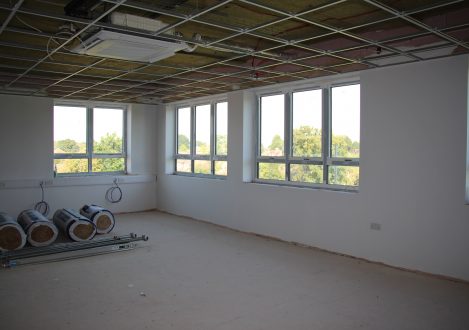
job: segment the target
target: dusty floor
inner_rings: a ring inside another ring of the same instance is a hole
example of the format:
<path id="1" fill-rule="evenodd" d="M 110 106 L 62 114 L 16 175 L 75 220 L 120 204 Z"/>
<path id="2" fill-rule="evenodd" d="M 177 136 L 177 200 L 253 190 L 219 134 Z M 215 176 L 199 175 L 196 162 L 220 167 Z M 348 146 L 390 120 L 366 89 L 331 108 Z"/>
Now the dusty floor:
<path id="1" fill-rule="evenodd" d="M 120 215 L 114 234 L 134 233 L 150 235 L 150 240 L 137 250 L 62 262 L 24 266 L 8 270 L 0 269 L 0 327 L 5 330 L 28 329 L 114 329 L 198 329 L 202 330 L 249 329 L 425 329 L 469 329 L 469 285 L 447 281 L 367 263 L 356 260 L 236 232 L 191 220 L 156 212 Z"/>

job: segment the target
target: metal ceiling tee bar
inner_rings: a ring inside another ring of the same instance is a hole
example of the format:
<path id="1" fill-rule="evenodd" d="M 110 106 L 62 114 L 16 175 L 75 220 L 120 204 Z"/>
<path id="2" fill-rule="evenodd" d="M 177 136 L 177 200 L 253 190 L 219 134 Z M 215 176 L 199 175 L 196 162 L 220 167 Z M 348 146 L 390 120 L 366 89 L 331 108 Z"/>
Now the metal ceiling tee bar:
<path id="1" fill-rule="evenodd" d="M 42 16 L 55 19 L 64 20 L 69 18 L 60 16 L 23 10 L 22 12 L 29 14 Z M 240 52 L 244 55 L 232 58 L 229 60 L 234 60 L 241 57 L 246 56 L 251 56 L 255 55 L 258 57 L 265 57 L 265 55 L 261 54 L 265 51 L 259 51 L 254 53 L 250 52 Z M 108 27 L 112 29 L 122 30 L 122 28 L 116 27 L 108 24 L 102 23 L 96 23 L 95 26 L 101 26 Z M 316 51 L 324 55 L 328 55 L 328 53 L 321 50 L 316 50 L 311 47 L 299 47 L 304 48 L 310 51 Z M 289 42 L 285 40 L 276 40 L 277 42 L 282 43 L 282 45 L 274 47 L 275 48 L 281 47 L 288 44 Z M 74 19 L 74 21 L 80 23 L 85 24 L 89 24 L 89 21 L 82 19 Z M 305 65 L 301 63 L 301 66 L 315 70 L 323 70 L 323 68 L 319 68 Z M 352 62 L 357 62 L 357 60 L 350 59 L 335 55 L 335 57 L 341 58 L 344 60 Z M 139 31 L 136 31 L 137 33 L 145 35 L 149 35 L 150 34 Z M 192 69 L 187 72 L 194 71 L 201 71 L 199 67 L 195 69 Z M 261 35 L 250 33 L 262 38 L 266 38 Z M 221 28 L 233 29 L 224 26 L 218 26 Z M 221 63 L 219 62 L 208 65 L 211 66 Z M 106 1 L 108 2 L 115 3 L 111 1 Z M 332 73 L 338 73 L 336 72 L 329 72 Z M 287 62 L 281 62 L 284 63 L 289 63 Z M 164 78 L 172 77 L 170 76 Z M 220 62 L 222 63 L 226 61 Z M 120 78 L 121 76 L 117 77 Z"/>
<path id="2" fill-rule="evenodd" d="M 209 22 L 192 17 L 190 20 L 194 22 L 234 32 L 235 34 L 222 38 L 206 44 L 202 43 L 198 43 L 201 47 L 208 46 L 212 46 L 223 41 L 231 39 L 244 34 L 263 39 L 280 43 L 281 45 L 270 48 L 266 50 L 262 50 L 258 51 L 258 54 L 262 54 L 267 51 L 291 45 L 296 47 L 305 49 L 316 52 L 323 55 L 330 55 L 330 54 L 320 49 L 314 49 L 311 47 L 306 48 L 303 46 L 297 44 L 301 41 L 294 42 L 279 38 L 262 34 L 256 33 L 254 31 L 276 24 L 280 23 L 286 20 L 291 20 L 290 16 L 285 17 L 250 28 L 246 29 L 228 26 L 224 24 Z M 186 17 L 182 14 L 174 13 L 151 6 L 146 6 L 132 2 L 127 2 L 122 6 L 155 13 L 183 19 Z M 295 15 L 303 15 L 329 7 L 337 5 L 348 0 L 338 0 L 338 1 L 310 9 Z M 331 55 L 334 57 L 355 63 L 360 61 L 337 55 Z M 376 66 L 370 63 L 363 63 L 374 68 Z M 104 2 L 115 3 L 113 0 L 103 0 Z M 248 56 L 252 54 L 248 52 L 244 53 Z M 189 40 L 186 42 L 194 42 Z"/>
<path id="3" fill-rule="evenodd" d="M 35 92 L 31 93 L 31 95 L 35 95 L 35 94 L 43 92 L 49 88 L 58 84 L 72 77 L 81 73 L 86 70 L 99 64 L 105 61 L 107 59 L 101 59 L 73 73 L 41 89 Z"/>
<path id="4" fill-rule="evenodd" d="M 202 68 L 221 64 L 225 62 L 230 61 L 246 56 L 250 56 L 254 55 L 261 56 L 264 51 L 259 51 L 257 52 L 246 53 L 241 56 L 239 56 L 203 66 L 198 68 L 193 71 L 197 71 Z M 322 70 L 329 71 L 329 73 L 337 74 L 338 72 L 327 70 L 320 68 L 299 63 L 294 63 L 297 65 L 308 68 L 314 70 Z M 188 72 L 182 72 L 176 74 L 149 82 L 147 83 L 156 82 L 159 80 L 174 77 Z M 347 60 L 353 63 L 360 63 L 362 61 L 345 58 L 341 56 L 335 56 Z M 290 43 L 286 40 L 276 40 L 284 46 Z M 289 60 L 287 61 L 281 61 L 275 65 L 284 64 L 288 64 L 293 62 Z M 130 89 L 130 88 L 102 95 L 102 97 Z M 294 75 L 291 73 L 287 73 L 283 72 L 278 74 L 279 76 L 283 76 L 287 75 L 292 76 Z M 254 30 L 262 28 L 262 25 L 249 30 Z M 318 50 L 318 53 L 328 54 L 330 53 Z M 307 10 L 307 12 L 311 12 L 319 9 L 315 8 L 316 9 Z M 139 94 L 137 97 L 150 94 L 151 93 L 144 93 L 143 95 Z M 134 8 L 144 9 L 134 5 L 132 5 L 133 9 Z M 304 77 L 294 76 L 295 78 L 300 79 L 304 79 Z M 135 87 L 140 86 L 146 84 L 146 83 L 136 85 Z M 371 64 L 367 65 L 374 67 L 377 65 Z M 235 35 L 225 39 L 233 38 Z M 339 1 L 333 4 L 335 4 L 344 1 Z M 219 40 L 212 42 L 215 43 L 219 42 Z M 218 26 L 221 28 L 226 28 L 223 26 Z M 315 51 L 315 50 L 308 48 L 311 52 L 311 50 Z M 230 74 L 227 76 L 231 76 L 235 74 Z M 213 79 L 203 80 L 208 81 Z M 190 83 L 185 85 L 192 85 Z M 160 33 L 161 30 L 157 32 Z M 306 12 L 301 13 L 305 14 Z M 106 1 L 109 2 L 113 1 Z M 245 69 L 249 70 L 248 68 Z"/>
<path id="5" fill-rule="evenodd" d="M 218 4 L 205 9 L 197 13 L 192 15 L 188 15 L 181 21 L 170 25 L 153 33 L 155 36 L 163 33 L 169 30 L 178 26 L 194 19 L 195 18 L 205 14 L 217 8 L 225 5 L 233 1 L 234 0 L 226 0 Z"/>
<path id="6" fill-rule="evenodd" d="M 127 0 L 120 0 L 120 1 L 91 22 L 82 29 L 74 34 L 63 43 L 53 50 L 46 56 L 39 60 L 34 65 L 29 68 L 8 84 L 6 85 L 7 89 L 9 87 L 28 73 L 52 55 L 64 47 L 82 33 L 91 28 L 94 24 L 113 11 Z"/>
<path id="7" fill-rule="evenodd" d="M 453 43 L 464 48 L 469 49 L 469 45 L 458 40 L 442 32 L 437 29 L 432 28 L 420 21 L 411 17 L 404 13 L 401 13 L 390 7 L 373 0 L 364 0 L 368 3 L 387 12 L 415 25 L 437 36 Z"/>
<path id="8" fill-rule="evenodd" d="M 81 92 L 112 80 L 117 79 L 126 75 L 130 73 L 134 73 L 137 71 L 142 70 L 152 65 L 150 64 L 135 69 L 128 72 L 126 72 L 117 76 L 109 78 L 103 81 L 87 87 L 77 91 L 64 96 L 61 98 L 65 98 Z M 216 5 L 210 7 L 198 13 L 191 16 L 191 14 L 182 21 L 177 23 L 181 23 L 173 26 L 176 26 L 191 20 L 193 17 L 197 17 L 201 15 L 209 12 L 234 0 L 225 0 L 225 1 Z M 155 32 L 155 33 L 150 34 L 154 37 L 159 35 L 168 29 L 165 28 Z M 156 82 L 161 79 L 165 79 L 168 77 L 164 77 L 151 82 Z M 184 71 L 180 74 L 185 73 Z"/>
<path id="9" fill-rule="evenodd" d="M 128 71 L 125 72 L 113 77 L 108 78 L 102 81 L 98 82 L 94 84 L 81 89 L 68 94 L 61 97 L 61 98 L 65 98 L 87 90 L 92 88 L 106 83 L 113 80 L 121 78 L 128 74 L 133 73 L 138 70 L 142 70 L 151 66 L 151 64 L 147 64 L 138 68 Z"/>
<path id="10" fill-rule="evenodd" d="M 314 11 L 337 5 L 348 0 L 340 0 L 335 2 L 321 6 L 292 15 L 280 11 L 278 14 L 289 15 L 276 21 L 269 22 L 259 26 L 248 29 L 236 28 L 195 19 L 191 21 L 236 32 L 238 33 L 210 43 L 209 45 L 235 37 L 244 34 L 281 43 L 283 45 L 275 46 L 262 51 L 269 51 L 289 45 L 316 52 L 320 55 L 315 55 L 292 60 L 293 63 L 310 58 L 321 56 L 331 56 L 355 63 L 361 63 L 375 68 L 377 65 L 367 62 L 336 55 L 340 51 L 333 51 L 329 52 L 311 47 L 298 44 L 303 42 L 308 41 L 338 33 L 338 29 L 326 27 L 333 30 L 327 33 L 294 41 L 290 41 L 261 34 L 255 33 L 252 31 L 296 17 L 307 14 Z M 127 1 L 123 6 L 183 19 L 184 15 L 172 12 L 151 6 L 140 4 L 136 4 L 131 1 Z M 423 8 L 415 9 L 406 13 L 408 15 L 428 11 L 462 2 L 465 0 L 453 0 Z M 415 60 L 422 60 L 413 55 L 391 47 L 382 45 L 383 41 L 378 42 L 366 40 L 362 38 L 359 40 L 367 42 L 367 46 L 377 46 L 385 48 L 400 55 L 411 57 Z M 398 16 L 393 16 L 375 21 L 339 30 L 343 34 L 348 31 L 385 22 L 391 20 L 398 19 Z M 112 0 L 102 0 L 105 2 L 114 3 Z M 275 10 L 267 6 L 266 9 Z M 306 19 L 307 22 L 317 24 Z M 304 20 L 302 17 L 298 19 Z"/>
<path id="11" fill-rule="evenodd" d="M 15 5 L 6 19 L 0 28 L 0 34 L 2 34 L 5 29 L 20 7 L 24 1 L 25 0 L 19 0 Z"/>
<path id="12" fill-rule="evenodd" d="M 412 15 L 436 9 L 463 2 L 464 0 L 452 0 L 454 1 L 449 1 L 442 3 L 437 4 L 430 6 L 420 8 L 411 10 L 404 13 L 406 15 Z M 363 28 L 366 27 L 382 23 L 393 20 L 399 19 L 400 18 L 392 14 L 392 16 L 381 19 L 374 21 L 357 25 L 351 27 L 345 28 L 340 29 L 340 31 L 345 32 Z M 295 41 L 300 43 L 326 37 L 338 33 L 334 31 L 333 31 L 317 36 L 309 37 Z M 380 43 L 385 43 L 385 40 L 380 40 Z"/>
<path id="13" fill-rule="evenodd" d="M 283 43 L 285 45 L 289 45 L 290 41 L 283 39 L 275 37 L 265 35 L 261 34 L 256 34 L 250 33 L 257 30 L 265 28 L 291 19 L 290 17 L 284 17 L 277 20 L 273 20 L 247 29 L 239 28 L 229 28 L 224 25 L 220 25 L 212 23 L 213 26 L 225 29 L 229 29 L 231 31 L 238 31 L 238 33 L 233 35 L 228 36 L 209 43 L 206 45 L 211 45 L 246 34 L 265 39 L 270 40 L 277 42 Z M 300 15 L 310 14 L 311 13 L 317 11 L 345 2 L 347 0 L 340 0 L 333 3 L 331 3 L 321 6 L 313 8 L 303 11 Z M 199 23 L 206 24 L 206 21 L 195 21 Z"/>
<path id="14" fill-rule="evenodd" d="M 5 42 L 0 41 L 0 46 L 11 47 L 16 47 L 24 49 L 34 50 L 41 51 L 45 51 L 47 49 L 36 46 L 28 46 L 20 44 Z M 181 73 L 186 73 L 183 71 L 196 71 L 192 68 L 170 66 L 168 65 L 161 65 L 156 63 L 152 63 L 152 66 L 160 68 L 171 69 L 181 71 Z M 61 65 L 67 65 L 72 67 L 87 68 L 91 68 L 90 65 L 84 65 L 61 62 L 55 61 L 51 62 L 46 60 L 42 63 L 48 64 Z M 99 57 L 90 55 L 84 55 L 60 51 L 56 53 L 69 55 L 79 57 L 89 57 L 101 59 Z M 125 70 L 99 66 L 92 64 L 92 66 L 97 69 L 101 69 L 109 71 L 114 71 L 121 72 Z M 33 59 L 23 58 L 19 58 L 12 56 L 7 56 L 0 54 L 0 57 L 4 58 L 21 60 L 30 61 L 36 61 Z M 223 74 L 218 73 L 209 71 L 205 71 L 197 69 L 197 72 L 200 72 L 206 74 L 218 76 L 223 76 Z M 30 31 L 26 31 L 21 29 L 16 29 L 12 32 L 24 33 L 29 34 Z M 141 73 L 150 76 L 160 76 L 166 78 L 168 77 L 164 75 L 159 75 L 152 73 Z M 104 77 L 100 76 L 86 75 L 88 76 L 102 79 Z M 183 78 L 185 79 L 200 82 L 200 80 L 189 78 Z M 41 34 L 40 36 L 49 37 L 53 35 L 47 34 Z M 141 64 L 141 62 L 127 61 L 136 64 Z M 132 81 L 137 81 L 137 80 L 125 78 L 125 80 Z M 215 83 L 217 84 L 225 86 L 226 84 L 218 82 Z M 139 71 L 140 69 L 136 67 L 135 71 Z M 125 71 L 130 74 L 135 72 Z M 69 74 L 69 72 L 62 72 L 66 74 Z"/>
<path id="15" fill-rule="evenodd" d="M 292 14 L 270 7 L 266 5 L 255 3 L 249 0 L 239 0 L 239 1 L 267 10 L 296 19 L 333 32 L 347 36 L 351 38 L 356 39 L 371 45 L 394 52 L 399 53 L 404 56 L 410 57 L 416 60 L 422 60 L 422 59 L 412 54 L 407 53 L 393 47 L 388 46 L 381 43 L 380 42 L 367 39 L 341 29 L 339 29 L 307 19 L 299 16 L 299 14 Z M 292 41 L 292 45 L 296 44 Z"/>
<path id="16" fill-rule="evenodd" d="M 224 75 L 220 73 L 202 70 L 198 68 L 194 69 L 195 68 L 178 67 L 166 65 L 160 65 L 156 63 L 152 63 L 152 66 L 156 67 L 167 68 L 177 70 L 182 72 L 183 71 L 194 71 L 210 75 L 218 76 L 223 77 Z M 0 46 L 13 47 L 17 47 L 25 49 L 35 50 L 42 51 L 46 51 L 46 48 L 27 46 L 20 44 L 11 43 L 5 42 L 0 41 Z M 54 61 L 44 61 L 43 63 L 47 64 L 62 65 L 67 65 L 72 67 L 87 68 L 91 66 Z M 30 61 L 36 61 L 31 58 L 23 58 L 12 56 L 6 56 L 0 53 L 0 58 L 5 58 L 10 59 Z M 117 69 L 109 67 L 100 66 L 92 64 L 93 68 L 120 72 L 125 71 L 121 69 Z M 85 57 L 100 58 L 96 56 L 86 55 L 64 52 L 59 51 L 58 53 L 80 57 Z M 150 73 L 141 73 L 149 76 L 157 76 L 167 78 L 166 75 Z M 201 82 L 201 80 L 194 79 L 186 77 L 184 79 L 193 81 L 197 82 Z M 16 29 L 12 32 L 27 33 L 29 32 L 21 29 L 17 31 Z M 227 84 L 219 82 L 215 82 L 215 84 L 226 86 Z M 101 76 L 97 76 L 87 75 L 89 76 L 99 78 L 104 78 Z M 125 80 L 132 81 L 137 81 L 137 80 L 125 78 Z M 136 62 L 128 61 L 137 64 L 141 64 L 140 62 Z M 53 35 L 51 35 L 47 34 L 44 36 L 49 37 Z M 137 73 L 135 72 L 130 72 L 126 71 L 129 73 Z M 63 72 L 67 74 L 70 72 Z M 138 71 L 138 68 L 135 69 Z"/>

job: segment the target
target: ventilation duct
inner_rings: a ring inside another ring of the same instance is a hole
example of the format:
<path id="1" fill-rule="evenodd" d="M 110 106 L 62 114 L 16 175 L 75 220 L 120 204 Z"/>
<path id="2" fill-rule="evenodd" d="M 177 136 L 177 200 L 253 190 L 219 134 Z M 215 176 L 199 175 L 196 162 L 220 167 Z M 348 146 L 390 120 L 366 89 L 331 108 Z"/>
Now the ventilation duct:
<path id="1" fill-rule="evenodd" d="M 72 52 L 80 54 L 84 54 L 108 58 L 111 58 L 150 63 L 172 56 L 178 51 L 189 48 L 186 43 L 177 41 L 167 41 L 156 39 L 142 37 L 110 31 L 101 30 L 73 49 Z"/>

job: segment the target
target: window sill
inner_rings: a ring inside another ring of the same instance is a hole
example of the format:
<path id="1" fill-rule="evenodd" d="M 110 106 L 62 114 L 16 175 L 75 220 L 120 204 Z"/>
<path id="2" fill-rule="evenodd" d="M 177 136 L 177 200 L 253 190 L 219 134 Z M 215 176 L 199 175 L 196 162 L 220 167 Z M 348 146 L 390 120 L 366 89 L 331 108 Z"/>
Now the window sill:
<path id="1" fill-rule="evenodd" d="M 0 189 L 10 189 L 33 188 L 38 188 L 41 182 L 44 182 L 45 186 L 49 188 L 56 187 L 79 186 L 111 185 L 115 182 L 114 181 L 116 178 L 119 185 L 125 184 L 146 183 L 156 182 L 156 175 L 129 175 L 120 174 L 116 175 L 91 175 L 69 176 L 61 176 L 51 179 L 47 179 L 39 180 L 41 179 L 17 180 L 0 180 Z"/>
<path id="2" fill-rule="evenodd" d="M 285 188 L 303 189 L 321 191 L 332 191 L 348 193 L 359 193 L 359 187 L 353 186 L 330 185 L 318 184 L 305 184 L 288 182 L 267 181 L 259 180 L 255 180 L 250 182 L 244 182 L 250 184 L 255 184 L 267 186 L 273 186 Z"/>
<path id="3" fill-rule="evenodd" d="M 169 175 L 181 177 L 185 177 L 203 179 L 212 179 L 226 181 L 227 177 L 228 176 L 210 175 L 199 174 L 185 173 L 171 173 L 173 174 L 169 174 Z"/>

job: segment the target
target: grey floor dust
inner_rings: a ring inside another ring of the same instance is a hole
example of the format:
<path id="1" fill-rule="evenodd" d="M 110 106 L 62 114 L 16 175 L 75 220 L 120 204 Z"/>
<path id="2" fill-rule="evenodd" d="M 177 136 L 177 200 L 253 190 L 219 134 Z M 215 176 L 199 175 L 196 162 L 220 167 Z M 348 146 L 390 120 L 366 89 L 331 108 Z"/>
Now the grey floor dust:
<path id="1" fill-rule="evenodd" d="M 198 329 L 203 330 L 256 329 L 420 329 L 424 330 L 439 329 L 469 329 L 469 285 L 397 270 L 315 250 L 236 232 L 184 218 L 156 212 L 119 215 L 115 235 L 133 232 L 150 236 L 150 240 L 132 251 L 46 264 L 24 266 L 11 269 L 0 269 L 0 327 L 5 330 L 64 329 L 127 329 Z"/>

